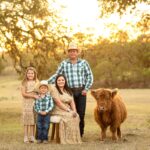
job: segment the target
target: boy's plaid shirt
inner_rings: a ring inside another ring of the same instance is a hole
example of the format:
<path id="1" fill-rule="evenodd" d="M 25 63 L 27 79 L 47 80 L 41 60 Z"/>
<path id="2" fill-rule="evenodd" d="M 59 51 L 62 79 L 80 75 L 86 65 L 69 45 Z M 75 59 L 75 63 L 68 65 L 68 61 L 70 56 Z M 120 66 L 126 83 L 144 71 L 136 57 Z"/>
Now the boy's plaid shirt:
<path id="1" fill-rule="evenodd" d="M 48 94 L 46 94 L 44 98 L 40 98 L 35 100 L 35 103 L 34 108 L 37 113 L 41 112 L 39 111 L 44 111 L 48 113 L 48 112 L 52 110 L 54 106 L 54 103 L 52 97 Z"/>
<path id="2" fill-rule="evenodd" d="M 88 91 L 91 86 L 93 82 L 93 75 L 90 67 L 87 61 L 86 60 L 78 59 L 77 63 L 76 64 L 72 64 L 68 58 L 67 60 L 65 60 L 61 63 L 56 72 L 56 74 L 55 74 L 51 77 L 48 79 L 49 84 L 50 83 L 54 83 L 57 75 L 60 74 L 64 74 L 66 76 L 68 85 L 70 88 L 74 88 L 83 87 L 84 85 L 84 89 Z"/>

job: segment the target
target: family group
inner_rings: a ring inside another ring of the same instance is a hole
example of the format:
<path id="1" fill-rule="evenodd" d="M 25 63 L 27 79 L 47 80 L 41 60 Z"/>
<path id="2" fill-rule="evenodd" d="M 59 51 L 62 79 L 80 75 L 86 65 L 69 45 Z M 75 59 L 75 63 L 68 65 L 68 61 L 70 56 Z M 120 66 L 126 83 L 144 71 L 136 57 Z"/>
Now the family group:
<path id="1" fill-rule="evenodd" d="M 79 56 L 80 51 L 76 43 L 70 43 L 67 50 L 68 58 L 62 61 L 59 66 L 55 74 L 51 76 L 48 80 L 44 80 L 40 81 L 38 79 L 38 73 L 34 67 L 28 67 L 25 74 L 21 87 L 21 91 L 23 99 L 23 111 L 22 116 L 24 128 L 24 143 L 31 143 L 35 142 L 35 138 L 37 143 L 48 143 L 48 134 L 50 122 L 53 115 L 56 115 L 60 117 L 59 130 L 59 136 L 61 144 L 73 144 L 82 143 L 82 137 L 84 133 L 84 128 L 85 124 L 84 121 L 86 106 L 86 99 L 88 91 L 92 85 L 93 81 L 93 75 L 90 67 L 88 63 L 85 59 L 80 59 Z M 36 128 L 37 136 L 35 137 L 35 126 Z"/>

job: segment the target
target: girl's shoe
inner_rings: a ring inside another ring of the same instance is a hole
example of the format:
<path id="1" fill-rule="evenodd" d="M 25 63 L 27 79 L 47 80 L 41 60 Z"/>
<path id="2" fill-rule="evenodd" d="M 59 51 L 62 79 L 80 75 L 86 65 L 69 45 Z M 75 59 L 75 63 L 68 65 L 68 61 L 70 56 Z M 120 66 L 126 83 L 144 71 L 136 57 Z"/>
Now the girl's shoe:
<path id="1" fill-rule="evenodd" d="M 35 139 L 34 136 L 31 136 L 30 138 L 30 142 L 34 143 Z"/>
<path id="2" fill-rule="evenodd" d="M 26 135 L 24 138 L 24 143 L 29 143 L 28 137 Z"/>

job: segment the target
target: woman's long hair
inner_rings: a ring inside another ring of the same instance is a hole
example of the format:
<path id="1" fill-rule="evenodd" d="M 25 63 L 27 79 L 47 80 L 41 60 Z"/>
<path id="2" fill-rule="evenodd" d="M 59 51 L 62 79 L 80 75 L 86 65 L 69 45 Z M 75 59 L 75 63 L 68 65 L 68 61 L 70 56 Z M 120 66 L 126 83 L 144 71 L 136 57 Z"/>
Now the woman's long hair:
<path id="1" fill-rule="evenodd" d="M 57 81 L 59 77 L 63 77 L 65 80 L 64 90 L 69 94 L 72 95 L 72 91 L 71 90 L 68 86 L 66 77 L 64 76 L 66 75 L 60 74 L 58 75 L 57 76 L 55 81 L 55 85 L 58 91 L 61 95 L 63 94 L 59 87 L 57 83 Z"/>
<path id="2" fill-rule="evenodd" d="M 39 81 L 37 76 L 37 72 L 35 68 L 33 67 L 28 67 L 26 70 L 24 77 L 24 79 L 22 81 L 22 85 L 26 85 L 27 81 L 28 81 L 27 76 L 28 71 L 31 70 L 34 72 L 34 81 L 37 82 Z"/>

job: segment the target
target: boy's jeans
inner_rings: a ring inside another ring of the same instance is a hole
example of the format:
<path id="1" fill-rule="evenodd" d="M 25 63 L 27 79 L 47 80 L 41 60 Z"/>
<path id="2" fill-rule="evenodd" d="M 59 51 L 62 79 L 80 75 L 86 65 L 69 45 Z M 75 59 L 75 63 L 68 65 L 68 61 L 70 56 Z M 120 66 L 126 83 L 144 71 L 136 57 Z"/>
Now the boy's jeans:
<path id="1" fill-rule="evenodd" d="M 45 115 L 38 114 L 37 121 L 38 134 L 38 138 L 36 139 L 41 140 L 48 140 L 48 132 L 50 121 L 50 115 L 49 114 Z"/>

